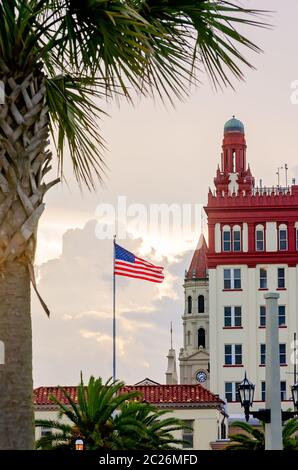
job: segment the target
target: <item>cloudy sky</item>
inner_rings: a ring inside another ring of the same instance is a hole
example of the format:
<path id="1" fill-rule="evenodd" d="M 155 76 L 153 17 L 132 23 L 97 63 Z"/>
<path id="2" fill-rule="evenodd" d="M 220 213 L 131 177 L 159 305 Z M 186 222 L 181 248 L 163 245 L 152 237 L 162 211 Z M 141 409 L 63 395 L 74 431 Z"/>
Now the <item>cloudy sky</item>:
<path id="1" fill-rule="evenodd" d="M 136 280 L 119 279 L 117 283 L 118 376 L 130 384 L 148 376 L 163 383 L 169 340 L 169 325 L 172 320 L 174 331 L 174 343 L 177 353 L 182 345 L 183 277 L 202 229 L 206 230 L 206 221 L 200 222 L 200 206 L 205 203 L 219 160 L 224 122 L 234 114 L 244 122 L 248 147 L 248 160 L 257 182 L 262 179 L 264 185 L 277 184 L 276 168 L 289 164 L 289 178 L 298 177 L 297 164 L 298 140 L 298 106 L 291 102 L 291 84 L 298 79 L 298 62 L 297 29 L 298 1 L 257 0 L 241 2 L 245 6 L 275 10 L 270 21 L 276 25 L 272 31 L 255 29 L 246 32 L 265 52 L 259 56 L 248 55 L 257 71 L 246 70 L 246 82 L 235 84 L 236 90 L 213 91 L 203 74 L 201 87 L 192 90 L 190 97 L 183 103 L 177 103 L 175 109 L 143 99 L 133 107 L 124 102 L 118 106 L 109 104 L 104 107 L 110 116 L 100 123 L 108 148 L 106 159 L 108 169 L 104 185 L 98 187 L 95 193 L 79 192 L 73 179 L 70 166 L 66 165 L 65 172 L 69 182 L 51 190 L 47 197 L 47 207 L 40 224 L 36 268 L 38 274 L 40 291 L 51 309 L 51 320 L 47 319 L 34 295 L 32 301 L 34 345 L 34 385 L 77 384 L 81 369 L 86 377 L 92 374 L 106 378 L 111 375 L 112 289 L 112 241 L 98 238 L 100 217 L 106 204 L 117 207 L 119 196 L 126 198 L 127 207 L 135 211 L 140 203 L 147 214 L 152 204 L 184 204 L 191 208 L 191 216 L 182 232 L 175 226 L 170 234 L 160 232 L 150 225 L 137 228 L 131 218 L 127 217 L 128 231 L 137 238 L 118 241 L 125 247 L 165 266 L 166 270 L 166 282 L 160 286 Z M 284 170 L 281 170 L 281 185 L 285 182 Z"/>

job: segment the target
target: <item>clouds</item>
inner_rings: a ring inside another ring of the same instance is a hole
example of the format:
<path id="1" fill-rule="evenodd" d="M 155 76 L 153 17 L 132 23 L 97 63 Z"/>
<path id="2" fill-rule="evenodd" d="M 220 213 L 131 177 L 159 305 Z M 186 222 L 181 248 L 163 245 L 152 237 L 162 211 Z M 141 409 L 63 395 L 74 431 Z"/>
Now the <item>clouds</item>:
<path id="1" fill-rule="evenodd" d="M 69 230 L 63 235 L 62 252 L 60 257 L 50 260 L 38 267 L 39 288 L 51 311 L 51 319 L 47 319 L 34 295 L 32 300 L 34 351 L 34 385 L 77 384 L 81 369 L 86 377 L 93 374 L 107 378 L 111 375 L 112 361 L 112 242 L 108 240 L 98 240 L 95 235 L 96 221 L 89 221 L 84 227 Z M 164 381 L 164 374 L 166 367 L 166 357 L 169 347 L 169 325 L 172 320 L 174 325 L 174 340 L 177 346 L 181 344 L 182 335 L 181 318 L 183 302 L 182 279 L 191 254 L 187 252 L 186 256 L 178 256 L 175 263 L 163 258 L 162 263 L 166 268 L 166 282 L 160 285 L 126 278 L 117 277 L 117 295 L 116 299 L 117 323 L 118 376 L 128 383 L 133 383 L 148 375 L 158 381 Z M 125 247 L 136 254 L 141 251 L 142 240 L 125 240 Z M 155 255 L 153 251 L 147 257 L 154 262 Z"/>

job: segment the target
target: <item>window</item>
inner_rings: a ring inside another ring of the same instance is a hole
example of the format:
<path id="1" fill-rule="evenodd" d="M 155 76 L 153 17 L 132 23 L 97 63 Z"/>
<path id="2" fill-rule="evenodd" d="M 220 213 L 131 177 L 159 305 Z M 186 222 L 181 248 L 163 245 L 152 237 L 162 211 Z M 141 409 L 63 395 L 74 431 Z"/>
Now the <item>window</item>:
<path id="1" fill-rule="evenodd" d="M 237 252 L 241 251 L 241 228 L 238 226 L 234 226 L 233 229 L 233 251 L 236 252 Z"/>
<path id="2" fill-rule="evenodd" d="M 287 230 L 287 226 L 284 224 L 283 224 L 279 226 L 279 250 L 282 251 L 286 251 L 288 248 L 288 243 Z"/>
<path id="3" fill-rule="evenodd" d="M 278 288 L 285 288 L 285 268 L 278 268 Z"/>
<path id="4" fill-rule="evenodd" d="M 224 417 L 220 425 L 220 439 L 225 440 L 227 437 L 227 431 L 225 422 L 225 418 Z"/>
<path id="5" fill-rule="evenodd" d="M 279 326 L 285 326 L 286 324 L 286 307 L 283 305 L 279 305 L 278 308 L 278 316 Z M 266 307 L 264 306 L 260 306 L 260 326 L 266 326 Z"/>
<path id="6" fill-rule="evenodd" d="M 198 298 L 198 313 L 204 313 L 205 309 L 204 306 L 205 300 L 203 295 L 199 295 Z"/>
<path id="7" fill-rule="evenodd" d="M 193 434 L 194 420 L 184 420 L 185 427 L 182 431 L 182 440 L 186 442 L 183 443 L 183 448 L 193 448 Z"/>
<path id="8" fill-rule="evenodd" d="M 283 305 L 279 305 L 278 308 L 278 314 L 279 326 L 285 326 L 286 324 L 286 307 Z"/>
<path id="9" fill-rule="evenodd" d="M 266 307 L 264 306 L 260 306 L 260 326 L 265 327 L 266 325 Z"/>
<path id="10" fill-rule="evenodd" d="M 187 345 L 190 346 L 191 344 L 191 333 L 189 330 L 187 333 Z"/>
<path id="11" fill-rule="evenodd" d="M 51 428 L 43 427 L 41 427 L 41 431 L 40 437 L 42 438 L 46 438 L 44 437 L 51 435 L 49 434 L 53 434 L 53 433 Z M 41 444 L 41 449 L 44 450 L 49 450 L 49 448 L 52 448 L 52 443 L 50 442 L 45 442 Z"/>
<path id="12" fill-rule="evenodd" d="M 280 386 L 281 397 L 281 401 L 285 401 L 287 399 L 286 396 L 286 381 L 281 381 Z"/>
<path id="13" fill-rule="evenodd" d="M 265 344 L 261 344 L 260 347 L 260 365 L 265 365 L 266 359 L 266 346 Z"/>
<path id="14" fill-rule="evenodd" d="M 238 385 L 239 387 L 240 382 L 225 382 L 225 398 L 227 402 L 231 402 L 235 401 L 239 402 Z"/>
<path id="15" fill-rule="evenodd" d="M 225 365 L 242 365 L 242 344 L 227 344 L 224 346 L 225 354 Z"/>
<path id="16" fill-rule="evenodd" d="M 231 289 L 229 290 L 236 289 L 241 289 L 241 270 L 238 268 L 234 269 L 224 269 L 224 289 Z"/>
<path id="17" fill-rule="evenodd" d="M 231 230 L 229 226 L 224 226 L 223 229 L 223 251 L 226 252 L 230 252 L 231 250 Z"/>
<path id="18" fill-rule="evenodd" d="M 286 381 L 281 381 L 280 383 L 280 387 L 281 401 L 285 401 L 287 399 L 286 396 Z M 266 401 L 266 383 L 267 382 L 263 381 L 261 383 L 261 399 L 262 401 Z"/>
<path id="19" fill-rule="evenodd" d="M 261 384 L 261 401 L 266 401 L 266 385 L 265 381 L 262 381 Z"/>
<path id="20" fill-rule="evenodd" d="M 279 343 L 279 349 L 280 365 L 286 365 L 286 345 L 285 343 L 281 343 L 280 345 Z M 260 347 L 260 363 L 261 365 L 265 365 L 266 361 L 266 346 L 265 344 L 261 344 Z"/>
<path id="21" fill-rule="evenodd" d="M 260 268 L 260 283 L 259 285 L 260 289 L 267 289 L 267 270 L 264 268 Z"/>
<path id="22" fill-rule="evenodd" d="M 257 225 L 255 235 L 256 252 L 257 251 L 264 251 L 264 227 L 261 225 Z"/>
<path id="23" fill-rule="evenodd" d="M 241 327 L 242 325 L 242 315 L 241 306 L 225 306 L 224 309 L 224 326 L 227 327 Z"/>
<path id="24" fill-rule="evenodd" d="M 280 344 L 279 345 L 279 351 L 280 361 L 280 365 L 286 365 L 287 361 L 286 360 L 286 344 L 284 343 Z"/>
<path id="25" fill-rule="evenodd" d="M 298 228 L 294 229 L 296 230 L 296 249 L 298 252 Z"/>
<path id="26" fill-rule="evenodd" d="M 188 296 L 187 303 L 187 308 L 188 314 L 191 314 L 192 312 L 192 297 L 190 296 Z"/>
<path id="27" fill-rule="evenodd" d="M 203 328 L 199 328 L 198 333 L 198 349 L 201 345 L 204 349 L 205 347 L 205 329 Z"/>
<path id="28" fill-rule="evenodd" d="M 50 434 L 52 434 L 52 429 L 45 427 L 41 427 L 41 437 L 44 437 Z"/>

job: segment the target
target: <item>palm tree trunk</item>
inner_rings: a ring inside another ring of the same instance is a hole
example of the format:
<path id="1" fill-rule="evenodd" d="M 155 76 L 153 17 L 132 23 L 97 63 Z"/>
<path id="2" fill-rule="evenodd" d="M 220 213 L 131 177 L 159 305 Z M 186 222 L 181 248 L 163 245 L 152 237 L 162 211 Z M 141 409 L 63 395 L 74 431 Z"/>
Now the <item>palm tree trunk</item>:
<path id="1" fill-rule="evenodd" d="M 5 351 L 4 364 L 0 365 L 0 449 L 14 449 L 23 450 L 34 449 L 34 422 L 33 399 L 32 364 L 31 318 L 30 313 L 30 278 L 27 266 L 21 262 L 15 261 L 6 265 L 5 273 L 0 279 L 0 339 L 4 344 Z"/>
<path id="2" fill-rule="evenodd" d="M 30 278 L 33 283 L 33 269 L 38 221 L 44 209 L 43 199 L 46 192 L 57 180 L 45 184 L 44 178 L 51 168 L 50 164 L 52 156 L 46 149 L 48 142 L 48 115 L 43 74 L 38 70 L 25 76 L 11 75 L 8 69 L 2 79 L 5 85 L 5 104 L 0 106 L 0 341 L 4 341 L 5 351 L 5 363 L 0 366 L 0 449 L 34 449 L 32 362 L 32 349 L 30 303 Z"/>

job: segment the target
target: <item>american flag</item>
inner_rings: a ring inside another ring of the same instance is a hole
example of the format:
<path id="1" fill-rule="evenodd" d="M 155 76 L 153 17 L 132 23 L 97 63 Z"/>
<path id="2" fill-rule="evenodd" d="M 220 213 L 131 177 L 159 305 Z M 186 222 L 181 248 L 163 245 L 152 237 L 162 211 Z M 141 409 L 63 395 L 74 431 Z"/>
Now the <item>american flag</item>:
<path id="1" fill-rule="evenodd" d="M 163 272 L 164 267 L 157 266 L 136 256 L 122 247 L 115 243 L 115 248 L 114 271 L 115 275 L 125 276 L 128 277 L 146 280 L 151 282 L 160 283 L 163 281 L 164 277 Z"/>

